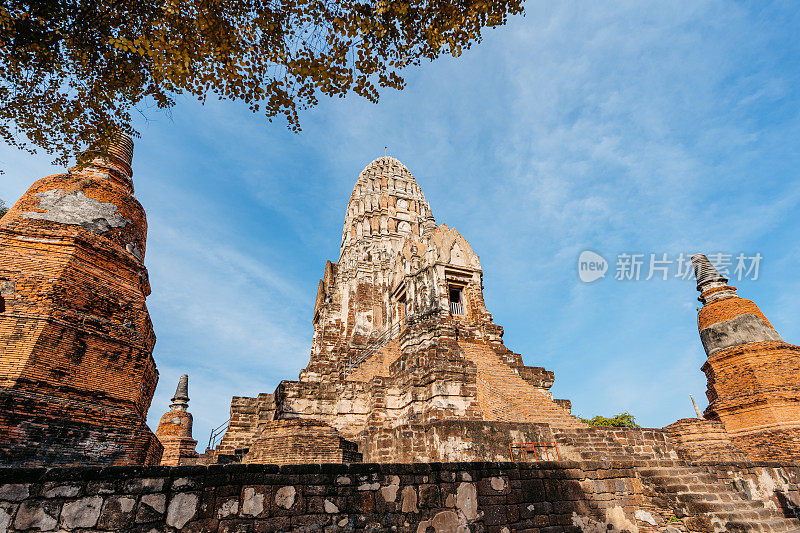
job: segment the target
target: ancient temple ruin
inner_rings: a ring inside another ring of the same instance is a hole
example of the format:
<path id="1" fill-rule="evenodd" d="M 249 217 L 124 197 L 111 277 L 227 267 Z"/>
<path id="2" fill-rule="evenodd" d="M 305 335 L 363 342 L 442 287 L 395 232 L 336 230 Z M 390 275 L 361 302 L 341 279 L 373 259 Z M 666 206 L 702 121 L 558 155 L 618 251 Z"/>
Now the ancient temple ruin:
<path id="1" fill-rule="evenodd" d="M 720 274 L 701 253 L 692 257 L 695 268 L 699 300 L 703 305 L 698 314 L 698 328 L 707 359 L 702 368 L 708 379 L 707 395 L 709 404 L 704 413 L 704 418 L 721 422 L 730 438 L 750 457 L 757 460 L 800 461 L 800 347 L 786 343 L 754 302 L 737 296 L 737 288 L 727 285 L 728 280 Z"/>
<path id="2" fill-rule="evenodd" d="M 188 462 L 197 457 L 196 447 L 197 441 L 192 438 L 193 416 L 188 410 L 189 397 L 188 392 L 188 375 L 183 374 L 180 378 L 169 410 L 161 417 L 155 434 L 163 446 L 163 451 L 160 464 L 166 466 L 176 466 Z"/>
<path id="3" fill-rule="evenodd" d="M 755 303 L 741 298 L 702 253 L 692 257 L 702 304 L 697 323 L 706 358 L 708 408 L 663 428 L 589 427 L 570 413 L 570 402 L 552 398 L 553 372 L 529 366 L 503 343 L 503 329 L 484 306 L 481 261 L 460 232 L 436 221 L 417 181 L 397 159 L 383 156 L 361 171 L 347 207 L 338 262 L 327 261 L 317 290 L 310 361 L 296 381 L 282 381 L 274 392 L 232 399 L 230 419 L 219 443 L 197 455 L 189 403 L 188 375 L 183 375 L 154 436 L 145 423 L 158 374 L 151 354 L 155 340 L 145 304 L 150 288 L 144 262 L 146 224 L 143 210 L 133 196 L 130 139 L 118 137 L 107 154 L 83 153 L 80 166 L 36 182 L 0 221 L 0 531 L 328 531 L 501 531 L 646 533 L 800 531 L 800 347 L 785 343 Z M 150 467 L 96 468 L 105 465 L 159 465 Z M 74 466 L 65 470 L 27 467 Z"/>
<path id="4" fill-rule="evenodd" d="M 307 461 L 302 452 L 291 458 L 265 453 L 262 442 L 265 437 L 282 435 L 292 427 L 314 419 L 320 432 L 335 429 L 344 441 L 327 459 L 341 461 L 346 441 L 355 444 L 368 462 L 405 462 L 506 460 L 510 442 L 545 441 L 550 428 L 579 428 L 585 425 L 571 414 L 569 401 L 552 399 L 553 372 L 525 365 L 521 357 L 503 345 L 503 327 L 494 322 L 484 303 L 481 262 L 466 239 L 454 228 L 438 225 L 417 181 L 403 164 L 391 157 L 380 157 L 361 171 L 347 206 L 338 262 L 327 261 L 318 288 L 312 323 L 314 330 L 310 362 L 296 381 L 283 381 L 274 393 L 251 398 L 233 398 L 229 428 L 214 455 L 239 455 L 244 462 Z M 314 442 L 314 431 L 307 433 L 308 442 Z"/>
<path id="5" fill-rule="evenodd" d="M 356 448 L 367 462 L 503 461 L 513 459 L 513 446 L 518 443 L 543 442 L 537 452 L 581 459 L 583 451 L 573 443 L 601 435 L 570 414 L 570 401 L 552 399 L 553 372 L 530 366 L 503 344 L 503 328 L 494 322 L 484 303 L 481 262 L 466 239 L 455 229 L 437 223 L 418 183 L 402 162 L 386 156 L 371 162 L 359 175 L 346 209 L 339 259 L 327 262 L 319 283 L 313 317 L 314 334 L 310 362 L 296 381 L 282 381 L 273 394 L 233 398 L 227 431 L 219 444 L 199 459 L 267 463 L 340 462 L 355 459 Z M 800 460 L 800 402 L 800 348 L 784 343 L 754 303 L 739 298 L 701 253 L 693 257 L 703 307 L 698 316 L 701 339 L 709 357 L 703 368 L 709 378 L 709 405 L 703 418 L 681 420 L 659 432 L 665 446 L 687 459 Z M 294 445 L 287 450 L 273 444 L 290 436 Z M 328 442 L 322 453 L 312 442 Z"/>

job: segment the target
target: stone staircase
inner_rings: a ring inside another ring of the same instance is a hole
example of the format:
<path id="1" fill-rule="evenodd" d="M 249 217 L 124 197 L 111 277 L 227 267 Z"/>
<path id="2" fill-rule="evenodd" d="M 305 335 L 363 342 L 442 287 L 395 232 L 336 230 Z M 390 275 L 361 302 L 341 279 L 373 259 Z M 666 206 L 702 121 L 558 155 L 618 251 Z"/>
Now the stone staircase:
<path id="1" fill-rule="evenodd" d="M 788 518 L 778 509 L 767 507 L 763 501 L 749 499 L 732 485 L 722 481 L 705 469 L 680 460 L 665 434 L 658 430 L 618 431 L 628 443 L 613 437 L 613 431 L 597 428 L 560 430 L 554 429 L 553 433 L 559 448 L 562 458 L 587 461 L 615 461 L 630 462 L 637 472 L 644 489 L 645 504 L 651 504 L 655 508 L 669 508 L 682 523 L 683 531 L 708 533 L 725 532 L 789 532 L 800 533 L 800 520 Z"/>
<path id="2" fill-rule="evenodd" d="M 800 522 L 796 519 L 786 518 L 780 510 L 767 508 L 763 501 L 746 499 L 741 493 L 709 473 L 699 468 L 665 461 L 665 464 L 636 468 L 642 481 L 646 496 L 655 500 L 666 500 L 677 517 L 683 520 L 689 531 L 714 532 L 800 532 Z"/>
<path id="3" fill-rule="evenodd" d="M 554 402 L 546 392 L 537 389 L 524 380 L 493 351 L 484 346 L 471 343 L 458 343 L 467 359 L 475 363 L 477 367 L 477 386 L 478 400 L 483 410 L 485 418 L 490 421 L 544 423 L 556 428 L 584 428 L 585 424 Z"/>

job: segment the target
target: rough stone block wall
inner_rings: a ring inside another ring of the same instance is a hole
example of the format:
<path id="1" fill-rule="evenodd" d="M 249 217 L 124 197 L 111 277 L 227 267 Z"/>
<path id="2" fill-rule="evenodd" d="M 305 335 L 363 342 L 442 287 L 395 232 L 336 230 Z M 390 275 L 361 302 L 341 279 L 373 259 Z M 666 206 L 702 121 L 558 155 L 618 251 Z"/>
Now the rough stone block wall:
<path id="1" fill-rule="evenodd" d="M 325 530 L 426 532 L 467 531 L 637 531 L 637 514 L 641 506 L 641 487 L 633 469 L 605 464 L 549 463 L 522 464 L 500 463 L 403 464 L 311 465 L 294 466 L 250 465 L 86 469 L 0 469 L 0 528 L 13 533 L 20 531 L 137 531 L 248 532 Z"/>

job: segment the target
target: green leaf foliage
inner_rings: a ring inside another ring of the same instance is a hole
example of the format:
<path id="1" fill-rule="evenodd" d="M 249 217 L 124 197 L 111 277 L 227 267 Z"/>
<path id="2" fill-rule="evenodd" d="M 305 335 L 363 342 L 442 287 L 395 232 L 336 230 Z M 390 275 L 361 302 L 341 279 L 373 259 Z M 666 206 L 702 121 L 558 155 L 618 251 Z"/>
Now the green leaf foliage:
<path id="1" fill-rule="evenodd" d="M 591 426 L 623 427 L 636 428 L 642 427 L 636 423 L 634 415 L 630 414 L 627 411 L 612 417 L 605 417 L 598 415 L 590 419 L 585 419 L 581 418 L 581 420 Z"/>
<path id="2" fill-rule="evenodd" d="M 241 102 L 270 121 L 284 116 L 292 130 L 300 130 L 298 112 L 317 104 L 319 94 L 341 98 L 353 92 L 375 103 L 381 88 L 403 89 L 405 82 L 399 73 L 406 67 L 433 60 L 444 54 L 456 57 L 482 38 L 483 29 L 504 25 L 510 15 L 522 13 L 522 0 L 145 0 L 0 0 L 0 136 L 6 143 L 35 153 L 37 147 L 57 156 L 56 162 L 64 164 L 76 151 L 117 131 L 137 136 L 131 125 L 131 114 L 147 114 L 154 109 L 170 110 L 180 95 L 205 101 L 208 95 Z"/>

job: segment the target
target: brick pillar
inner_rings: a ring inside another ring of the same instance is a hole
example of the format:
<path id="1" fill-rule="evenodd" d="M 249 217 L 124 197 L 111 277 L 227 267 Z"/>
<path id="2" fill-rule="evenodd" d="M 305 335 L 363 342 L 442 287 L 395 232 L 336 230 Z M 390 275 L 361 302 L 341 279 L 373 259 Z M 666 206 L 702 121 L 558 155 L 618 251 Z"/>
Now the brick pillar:
<path id="1" fill-rule="evenodd" d="M 800 347 L 785 343 L 754 302 L 738 297 L 736 288 L 727 285 L 727 279 L 720 275 L 703 254 L 692 256 L 697 279 L 698 299 L 703 305 L 698 314 L 698 329 L 708 359 L 702 368 L 708 379 L 707 394 L 710 403 L 705 412 L 705 418 L 721 421 L 733 440 L 755 460 L 800 460 L 800 355 Z"/>
<path id="2" fill-rule="evenodd" d="M 134 197 L 131 167 L 133 141 L 120 135 L 111 142 L 106 155 L 91 150 L 80 155 L 78 167 L 36 181 L 0 221 L 0 463 L 18 465 L 115 465 L 159 463 L 162 447 L 145 422 L 158 377 L 152 354 L 155 338 L 144 299 L 151 292 L 144 263 L 146 224 L 144 209 Z"/>

